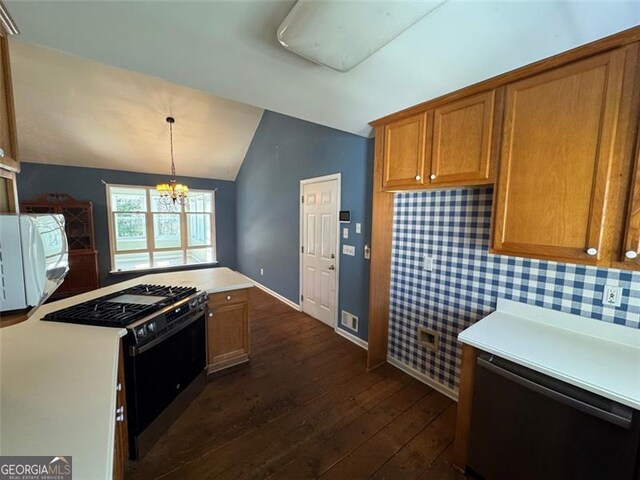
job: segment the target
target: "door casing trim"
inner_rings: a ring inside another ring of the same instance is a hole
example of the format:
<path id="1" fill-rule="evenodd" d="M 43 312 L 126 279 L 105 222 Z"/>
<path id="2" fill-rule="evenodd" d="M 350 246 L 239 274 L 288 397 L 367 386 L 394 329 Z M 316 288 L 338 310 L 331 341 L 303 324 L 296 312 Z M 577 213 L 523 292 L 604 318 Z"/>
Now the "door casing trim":
<path id="1" fill-rule="evenodd" d="M 303 194 L 303 189 L 305 185 L 333 180 L 337 180 L 336 217 L 336 244 L 335 273 L 336 277 L 335 294 L 335 308 L 334 323 L 333 327 L 336 332 L 338 330 L 339 310 L 339 292 L 340 260 L 341 251 L 340 246 L 340 231 L 339 214 L 341 207 L 341 172 L 337 173 L 300 180 L 299 195 L 299 243 L 298 247 L 299 269 L 299 287 L 298 300 L 300 311 L 304 313 L 301 297 L 303 290 L 303 261 L 302 257 L 303 231 L 303 204 L 300 200 Z"/>

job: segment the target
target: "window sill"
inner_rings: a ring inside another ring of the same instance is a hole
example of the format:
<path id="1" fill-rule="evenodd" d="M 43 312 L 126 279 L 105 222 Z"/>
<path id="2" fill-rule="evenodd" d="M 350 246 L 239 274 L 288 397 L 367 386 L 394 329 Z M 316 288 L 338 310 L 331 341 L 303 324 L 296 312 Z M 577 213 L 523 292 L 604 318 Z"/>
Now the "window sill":
<path id="1" fill-rule="evenodd" d="M 197 269 L 201 267 L 212 266 L 219 265 L 219 261 L 214 261 L 212 262 L 200 263 L 183 265 L 179 265 L 167 267 L 152 267 L 143 269 L 123 270 L 111 270 L 108 274 L 115 275 L 123 275 L 139 273 L 151 273 L 156 272 L 171 271 L 183 269 L 188 270 Z"/>

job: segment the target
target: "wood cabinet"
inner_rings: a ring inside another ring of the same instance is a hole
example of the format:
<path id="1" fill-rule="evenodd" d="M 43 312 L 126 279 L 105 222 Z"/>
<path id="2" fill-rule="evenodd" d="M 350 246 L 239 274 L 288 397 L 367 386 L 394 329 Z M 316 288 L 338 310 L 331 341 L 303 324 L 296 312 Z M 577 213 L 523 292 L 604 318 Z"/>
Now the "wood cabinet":
<path id="1" fill-rule="evenodd" d="M 2 168 L 14 171 L 19 171 L 18 151 L 12 83 L 9 53 L 9 48 L 7 34 L 0 25 L 0 168 Z"/>
<path id="2" fill-rule="evenodd" d="M 497 253 L 519 255 L 596 264 L 602 259 L 607 199 L 612 168 L 614 138 L 617 126 L 625 62 L 625 52 L 621 49 L 602 54 L 507 85 L 504 128 L 494 216 L 493 251 Z"/>
<path id="3" fill-rule="evenodd" d="M 119 351 L 118 372 L 116 390 L 116 410 L 115 415 L 116 419 L 114 439 L 113 475 L 113 479 L 118 480 L 123 479 L 125 466 L 129 455 L 128 434 L 125 383 L 123 348 L 122 343 Z"/>
<path id="4" fill-rule="evenodd" d="M 625 264 L 633 267 L 640 268 L 640 131 L 639 133 L 636 147 L 635 162 L 632 172 L 629 202 L 625 228 L 625 232 L 620 259 Z"/>
<path id="5" fill-rule="evenodd" d="M 416 115 L 398 120 L 390 123 L 384 127 L 384 163 L 383 186 L 387 188 L 408 187 L 418 187 L 424 185 L 425 166 L 427 151 L 431 146 L 426 134 L 431 130 L 432 112 L 423 112 Z"/>
<path id="6" fill-rule="evenodd" d="M 45 193 L 37 199 L 21 202 L 22 213 L 53 213 L 62 214 L 65 219 L 65 228 L 69 249 L 69 271 L 63 283 L 50 298 L 54 299 L 75 295 L 99 288 L 99 274 L 93 222 L 93 208 L 91 202 L 77 200 L 68 194 L 60 193 Z"/>
<path id="7" fill-rule="evenodd" d="M 493 166 L 491 161 L 496 97 L 496 91 L 493 90 L 442 105 L 434 110 L 433 137 L 430 177 L 431 184 L 439 186 L 489 183 L 493 181 Z"/>
<path id="8" fill-rule="evenodd" d="M 208 305 L 209 309 L 207 325 L 207 339 L 208 373 L 212 373 L 223 369 L 249 361 L 250 345 L 248 288 L 210 294 Z"/>
<path id="9" fill-rule="evenodd" d="M 18 202 L 16 178 L 15 172 L 2 169 L 0 169 L 0 213 L 18 213 Z"/>
<path id="10" fill-rule="evenodd" d="M 495 119 L 501 119 L 501 104 L 496 102 L 496 91 L 490 90 L 485 92 L 441 105 L 433 109 L 396 120 L 384 125 L 384 161 L 383 188 L 387 190 L 420 189 L 435 187 L 487 184 L 493 182 L 495 169 L 492 161 L 493 143 L 493 133 L 499 126 L 494 126 Z"/>

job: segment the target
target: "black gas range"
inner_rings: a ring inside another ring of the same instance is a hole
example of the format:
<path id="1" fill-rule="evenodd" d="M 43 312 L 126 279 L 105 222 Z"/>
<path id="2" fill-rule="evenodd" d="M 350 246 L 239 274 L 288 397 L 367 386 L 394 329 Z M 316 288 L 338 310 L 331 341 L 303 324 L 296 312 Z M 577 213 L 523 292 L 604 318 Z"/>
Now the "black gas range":
<path id="1" fill-rule="evenodd" d="M 131 459 L 138 459 L 143 456 L 206 384 L 206 367 L 205 318 L 207 306 L 207 294 L 192 287 L 178 287 L 141 284 L 47 314 L 42 320 L 108 327 L 125 328 L 129 331 L 124 338 L 125 384 L 128 412 L 127 417 Z"/>

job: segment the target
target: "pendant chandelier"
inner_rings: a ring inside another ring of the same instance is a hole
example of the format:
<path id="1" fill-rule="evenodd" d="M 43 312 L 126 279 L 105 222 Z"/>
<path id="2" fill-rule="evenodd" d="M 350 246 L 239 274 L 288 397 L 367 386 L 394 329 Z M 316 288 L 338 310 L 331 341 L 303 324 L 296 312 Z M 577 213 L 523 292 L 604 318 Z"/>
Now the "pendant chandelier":
<path id="1" fill-rule="evenodd" d="M 185 205 L 188 201 L 188 186 L 176 182 L 175 166 L 173 148 L 173 132 L 172 127 L 176 120 L 172 117 L 167 117 L 165 121 L 169 124 L 170 136 L 171 173 L 172 179 L 167 183 L 160 183 L 156 185 L 156 190 L 160 195 L 159 201 L 162 206 Z"/>

